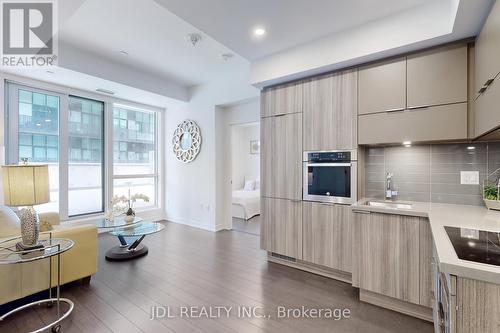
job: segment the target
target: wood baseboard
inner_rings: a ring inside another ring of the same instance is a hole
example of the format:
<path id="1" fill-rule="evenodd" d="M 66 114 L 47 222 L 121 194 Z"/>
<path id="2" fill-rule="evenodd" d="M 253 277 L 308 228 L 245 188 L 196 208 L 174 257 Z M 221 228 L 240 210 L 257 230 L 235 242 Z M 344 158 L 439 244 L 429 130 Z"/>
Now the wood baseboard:
<path id="1" fill-rule="evenodd" d="M 301 270 L 305 271 L 337 280 L 351 284 L 352 282 L 352 277 L 351 273 L 337 270 L 328 267 L 322 266 L 299 260 L 291 261 L 277 257 L 273 256 L 268 252 L 268 261 L 275 263 L 284 265 Z"/>
<path id="2" fill-rule="evenodd" d="M 407 302 L 383 295 L 371 292 L 366 290 L 360 289 L 359 292 L 359 296 L 361 301 L 385 308 L 408 315 L 414 317 L 431 322 L 433 322 L 432 308 L 427 307 Z"/>

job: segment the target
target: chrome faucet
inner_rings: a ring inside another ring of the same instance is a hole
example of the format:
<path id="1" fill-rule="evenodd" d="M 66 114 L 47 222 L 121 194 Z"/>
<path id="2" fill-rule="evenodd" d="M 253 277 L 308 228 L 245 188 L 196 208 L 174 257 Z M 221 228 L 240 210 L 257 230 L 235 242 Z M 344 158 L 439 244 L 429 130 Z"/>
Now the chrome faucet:
<path id="1" fill-rule="evenodd" d="M 386 191 L 385 198 L 389 200 L 393 198 L 392 183 L 392 181 L 393 173 L 387 172 L 386 175 Z"/>

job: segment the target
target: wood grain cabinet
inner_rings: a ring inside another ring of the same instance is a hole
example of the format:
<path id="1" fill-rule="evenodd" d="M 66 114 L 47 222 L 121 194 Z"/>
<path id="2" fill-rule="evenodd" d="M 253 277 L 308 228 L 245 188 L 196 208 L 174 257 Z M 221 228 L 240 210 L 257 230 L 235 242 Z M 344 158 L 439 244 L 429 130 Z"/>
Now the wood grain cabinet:
<path id="1" fill-rule="evenodd" d="M 267 117 L 292 113 L 302 112 L 303 108 L 303 84 L 299 82 L 297 83 L 292 83 L 269 88 L 264 90 L 261 95 L 261 117 Z"/>
<path id="2" fill-rule="evenodd" d="M 353 223 L 354 231 L 353 250 L 354 254 L 353 265 L 353 284 L 364 290 L 398 299 L 403 301 L 426 306 L 430 306 L 431 260 L 431 253 L 432 249 L 427 219 L 423 218 L 389 214 L 375 213 L 354 213 Z"/>
<path id="3" fill-rule="evenodd" d="M 303 99 L 304 107 L 303 115 L 304 127 L 304 150 L 321 150 L 344 149 L 353 149 L 357 147 L 357 70 L 355 69 L 310 80 L 304 84 L 304 95 Z"/>
<path id="4" fill-rule="evenodd" d="M 407 61 L 407 107 L 410 109 L 438 105 L 467 102 L 467 45 L 460 44 L 432 50 L 408 56 Z"/>
<path id="5" fill-rule="evenodd" d="M 303 260 L 320 265 L 346 272 L 351 272 L 352 247 L 351 236 L 351 211 L 350 206 L 310 202 L 303 202 Z"/>
<path id="6" fill-rule="evenodd" d="M 277 116 L 264 118 L 261 119 L 261 185 L 262 196 L 266 197 L 296 200 L 302 200 L 302 113 L 294 113 Z"/>
<path id="7" fill-rule="evenodd" d="M 389 111 L 402 110 L 406 109 L 406 58 L 401 58 L 371 65 L 359 69 L 359 108 L 358 115 Z"/>
<path id="8" fill-rule="evenodd" d="M 261 214 L 262 218 L 261 233 L 261 248 L 268 251 L 281 255 L 298 259 L 302 259 L 302 202 L 297 200 L 292 200 L 269 198 L 261 198 Z"/>

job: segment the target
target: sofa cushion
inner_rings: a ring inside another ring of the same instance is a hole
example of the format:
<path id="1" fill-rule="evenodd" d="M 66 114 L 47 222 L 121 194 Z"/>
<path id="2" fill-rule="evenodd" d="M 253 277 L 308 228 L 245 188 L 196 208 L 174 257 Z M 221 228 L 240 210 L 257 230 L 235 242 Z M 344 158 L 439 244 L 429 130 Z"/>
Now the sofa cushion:
<path id="1" fill-rule="evenodd" d="M 0 205 L 0 238 L 5 238 L 9 237 L 18 236 L 21 234 L 20 221 L 18 217 L 13 210 L 8 207 Z"/>

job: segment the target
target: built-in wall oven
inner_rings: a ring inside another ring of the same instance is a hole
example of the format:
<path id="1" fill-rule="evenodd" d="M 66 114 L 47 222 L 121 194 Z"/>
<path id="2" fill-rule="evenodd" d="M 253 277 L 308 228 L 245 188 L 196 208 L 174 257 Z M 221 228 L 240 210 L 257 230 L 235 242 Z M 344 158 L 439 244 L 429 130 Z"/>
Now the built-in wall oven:
<path id="1" fill-rule="evenodd" d="M 342 151 L 312 151 L 304 152 L 303 159 L 303 200 L 346 204 L 352 204 L 356 202 L 357 198 L 357 150 L 344 150 Z"/>

